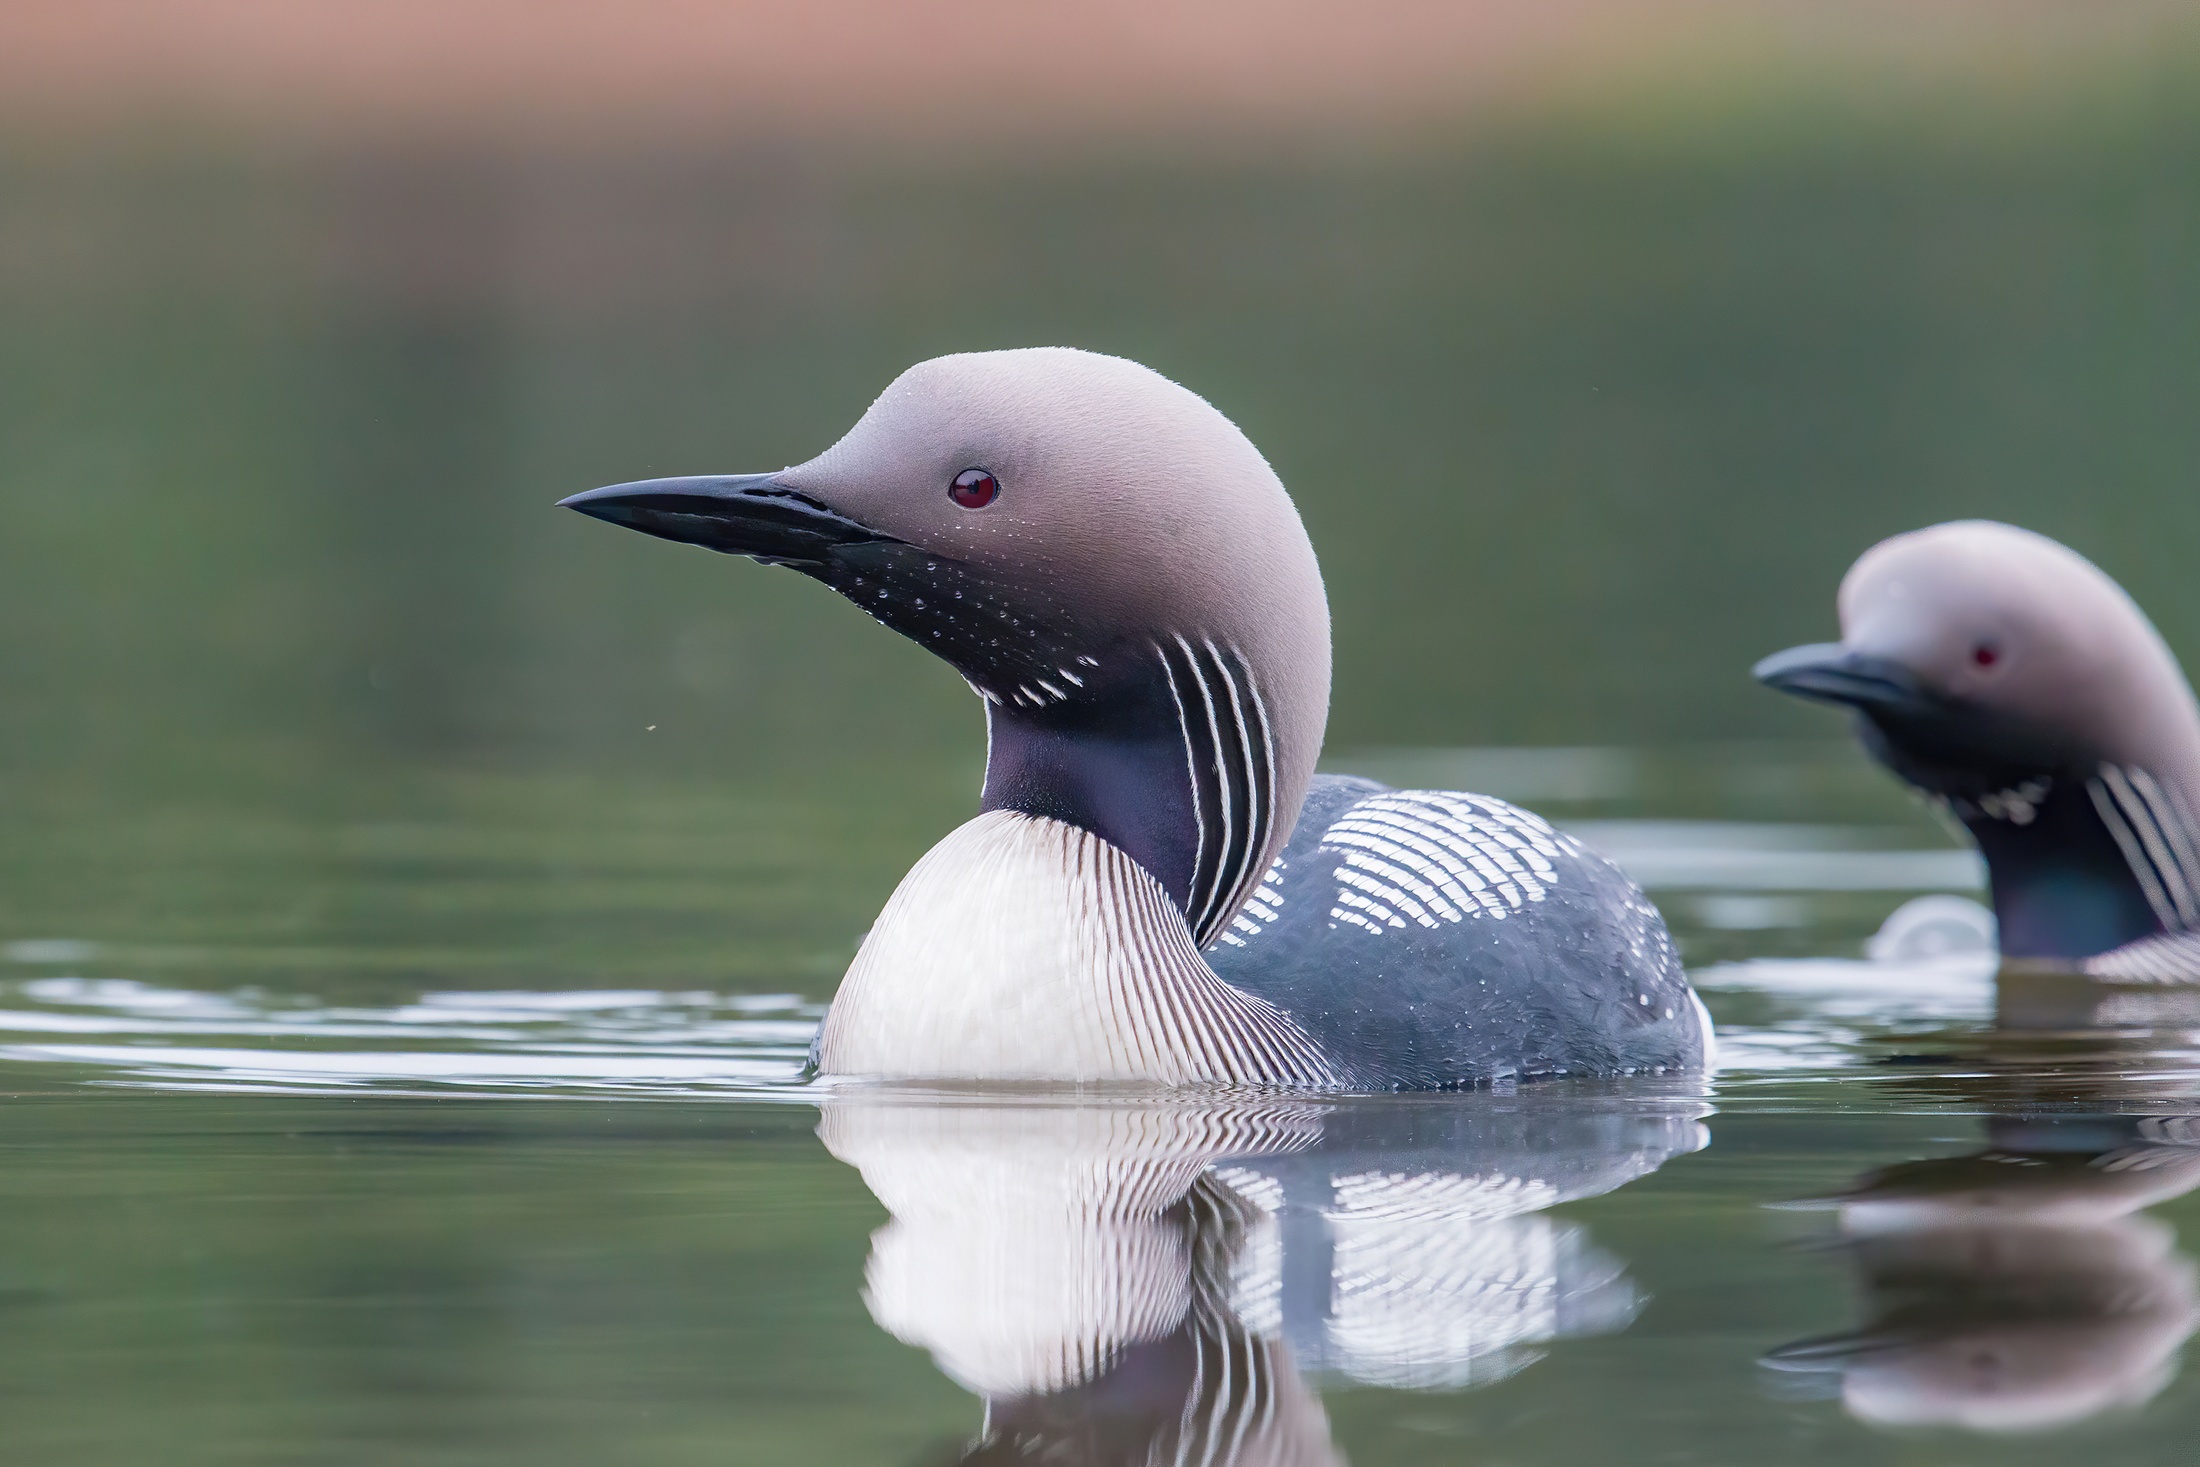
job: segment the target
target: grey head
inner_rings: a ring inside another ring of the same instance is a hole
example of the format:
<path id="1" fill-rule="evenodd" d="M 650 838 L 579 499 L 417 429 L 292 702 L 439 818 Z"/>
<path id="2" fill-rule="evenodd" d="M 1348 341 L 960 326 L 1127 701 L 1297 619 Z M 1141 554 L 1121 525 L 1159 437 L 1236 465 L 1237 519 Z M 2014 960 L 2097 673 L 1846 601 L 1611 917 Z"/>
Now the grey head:
<path id="1" fill-rule="evenodd" d="M 1797 647 L 1759 662 L 1754 675 L 1782 692 L 1851 709 L 1866 749 L 1901 778 L 1944 805 L 1964 823 L 1987 859 L 2005 958 L 2086 958 L 2146 937 L 2200 926 L 2200 710 L 2173 654 L 2143 612 L 2111 578 L 2075 552 L 2044 536 L 2000 523 L 1966 520 L 1899 535 L 1868 550 L 1848 572 L 1839 591 L 1840 643 Z"/>
<path id="2" fill-rule="evenodd" d="M 1043 348 L 948 356 L 917 364 L 898 377 L 840 441 L 812 460 L 773 473 L 652 480 L 589 491 L 563 505 L 646 533 L 788 567 L 818 579 L 953 665 L 986 702 L 990 745 L 982 806 L 1053 818 L 1090 830 L 1136 858 L 1169 892 L 1202 945 L 1235 913 L 1290 833 L 1320 748 L 1331 676 L 1327 605 L 1314 553 L 1288 494 L 1258 450 L 1228 419 L 1197 395 L 1130 361 L 1067 349 Z"/>

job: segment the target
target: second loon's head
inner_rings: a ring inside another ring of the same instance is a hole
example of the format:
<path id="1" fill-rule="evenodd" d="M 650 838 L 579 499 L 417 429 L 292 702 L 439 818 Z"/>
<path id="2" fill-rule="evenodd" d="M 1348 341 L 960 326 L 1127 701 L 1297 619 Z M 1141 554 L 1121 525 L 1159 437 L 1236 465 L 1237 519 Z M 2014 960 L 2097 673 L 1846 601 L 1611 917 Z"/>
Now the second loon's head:
<path id="1" fill-rule="evenodd" d="M 1947 805 L 1976 838 L 1989 863 L 2005 956 L 2087 957 L 2139 938 L 2200 923 L 2200 710 L 2173 654 L 2143 612 L 2113 580 L 2074 551 L 2041 535 L 1999 523 L 1969 520 L 1897 535 L 1864 553 L 1839 588 L 1842 642 L 1794 648 L 1762 660 L 1753 673 L 1782 692 L 1851 708 L 1866 749 L 1904 780 Z"/>
<path id="2" fill-rule="evenodd" d="M 650 534 L 791 567 L 829 584 L 877 619 L 946 659 L 986 699 L 990 742 L 983 805 L 1058 819 L 1090 831 L 1127 852 L 1162 884 L 1203 943 L 1236 909 L 1290 833 L 1320 748 L 1331 676 L 1327 605 L 1313 550 L 1285 489 L 1251 441 L 1204 399 L 1126 359 L 1048 347 L 948 356 L 917 364 L 895 379 L 842 439 L 814 459 L 771 474 L 650 480 L 576 494 L 564 505 Z"/>

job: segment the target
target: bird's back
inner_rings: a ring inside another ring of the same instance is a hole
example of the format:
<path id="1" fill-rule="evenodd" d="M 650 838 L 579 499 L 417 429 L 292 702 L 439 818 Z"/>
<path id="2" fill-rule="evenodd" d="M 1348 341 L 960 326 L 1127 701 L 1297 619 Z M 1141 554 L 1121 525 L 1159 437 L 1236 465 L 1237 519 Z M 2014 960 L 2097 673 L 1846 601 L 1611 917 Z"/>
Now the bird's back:
<path id="1" fill-rule="evenodd" d="M 1319 776 L 1289 842 L 1245 910 L 1205 954 L 1223 979 L 1286 1010 L 1336 1062 L 1368 1088 L 1434 1088 L 1557 1075 L 1607 1075 L 1693 1068 L 1705 1062 L 1705 1027 L 1676 950 L 1656 909 L 1620 870 L 1537 816 L 1494 798 L 1454 792 L 1393 790 L 1365 779 Z"/>

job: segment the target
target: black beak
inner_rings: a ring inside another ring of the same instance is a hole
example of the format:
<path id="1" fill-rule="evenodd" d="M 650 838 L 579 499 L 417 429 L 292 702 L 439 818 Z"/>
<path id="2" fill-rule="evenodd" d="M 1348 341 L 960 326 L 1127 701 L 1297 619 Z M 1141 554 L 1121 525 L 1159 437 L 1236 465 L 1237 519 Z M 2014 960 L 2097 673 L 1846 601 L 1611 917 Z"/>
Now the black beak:
<path id="1" fill-rule="evenodd" d="M 1869 711 L 1915 710 L 1930 699 L 1916 676 L 1893 659 L 1853 652 L 1838 644 L 1813 644 L 1792 648 L 1765 658 L 1752 668 L 1752 675 L 1767 686 L 1801 698 Z"/>
<path id="2" fill-rule="evenodd" d="M 892 538 L 833 511 L 810 496 L 781 484 L 773 474 L 653 479 L 598 488 L 559 501 L 560 506 L 661 538 L 753 558 L 765 564 L 820 566 L 833 548 L 866 543 L 892 543 Z"/>

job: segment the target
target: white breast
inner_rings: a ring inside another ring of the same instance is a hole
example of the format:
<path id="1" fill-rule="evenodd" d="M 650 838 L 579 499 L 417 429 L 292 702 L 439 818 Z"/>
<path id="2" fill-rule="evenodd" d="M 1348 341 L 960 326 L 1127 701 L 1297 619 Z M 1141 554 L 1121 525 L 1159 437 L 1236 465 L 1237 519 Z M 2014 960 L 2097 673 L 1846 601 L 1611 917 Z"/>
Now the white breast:
<path id="1" fill-rule="evenodd" d="M 1008 811 L 991 811 L 963 825 L 927 853 L 901 882 L 851 965 L 825 1023 L 819 1056 L 826 1073 L 908 1079 L 1337 1085 L 1341 1078 L 1289 1016 L 1219 979 L 1198 954 L 1185 923 L 1157 882 L 1124 852 L 1076 826 Z"/>

